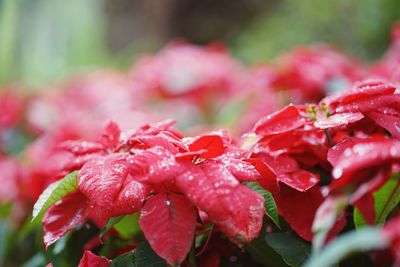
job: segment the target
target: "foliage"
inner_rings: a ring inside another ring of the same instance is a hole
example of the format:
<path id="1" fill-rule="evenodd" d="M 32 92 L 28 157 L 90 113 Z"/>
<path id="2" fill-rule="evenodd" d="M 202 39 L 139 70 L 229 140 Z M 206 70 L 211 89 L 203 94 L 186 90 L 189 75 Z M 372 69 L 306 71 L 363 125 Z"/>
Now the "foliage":
<path id="1" fill-rule="evenodd" d="M 397 23 L 393 28 L 393 42 L 382 59 L 371 66 L 364 66 L 330 47 L 322 46 L 301 48 L 288 55 L 277 65 L 270 63 L 251 69 L 244 67 L 218 45 L 200 46 L 177 42 L 170 44 L 158 53 L 140 58 L 128 73 L 104 72 L 79 77 L 60 86 L 62 90 L 57 94 L 44 92 L 26 99 L 9 89 L 0 94 L 0 132 L 5 138 L 0 139 L 0 204 L 0 262 L 5 265 L 39 266 L 50 263 L 56 266 L 180 266 L 237 266 L 241 264 L 272 266 L 328 266 L 349 260 L 365 260 L 371 265 L 382 266 L 384 260 L 397 266 L 400 262 L 399 200 L 400 132 L 399 58 L 400 27 Z M 7 134 L 17 129 L 23 130 L 34 140 L 15 154 L 7 148 Z M 234 106 L 239 99 L 247 104 L 232 117 L 220 115 L 224 105 Z M 181 132 L 169 116 L 178 117 L 184 125 Z M 332 81 L 346 81 L 336 85 L 336 92 L 331 91 Z M 379 253 L 391 256 L 382 259 Z"/>

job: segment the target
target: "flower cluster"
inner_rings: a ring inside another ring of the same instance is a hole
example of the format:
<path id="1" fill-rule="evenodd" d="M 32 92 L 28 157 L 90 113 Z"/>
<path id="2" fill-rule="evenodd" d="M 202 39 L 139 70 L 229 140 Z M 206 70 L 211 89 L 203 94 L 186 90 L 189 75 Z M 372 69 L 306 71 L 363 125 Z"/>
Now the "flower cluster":
<path id="1" fill-rule="evenodd" d="M 324 45 L 299 48 L 265 64 L 249 69 L 232 58 L 222 46 L 217 44 L 203 47 L 177 42 L 168 45 L 157 54 L 143 57 L 126 73 L 104 71 L 83 75 L 55 87 L 60 90 L 44 91 L 28 97 L 6 88 L 0 95 L 0 218 L 10 225 L 9 234 L 18 233 L 21 240 L 33 240 L 36 230 L 42 230 L 45 252 L 38 248 L 38 257 L 27 251 L 28 256 L 42 258 L 41 264 L 92 266 L 236 266 L 242 262 L 252 266 L 329 266 L 343 259 L 347 253 L 359 252 L 363 261 L 376 266 L 400 266 L 399 204 L 400 200 L 400 162 L 399 25 L 394 25 L 392 44 L 382 59 L 369 66 Z M 24 250 L 16 241 L 7 253 L 13 258 L 13 251 Z M 33 209 L 33 219 L 28 213 Z"/>

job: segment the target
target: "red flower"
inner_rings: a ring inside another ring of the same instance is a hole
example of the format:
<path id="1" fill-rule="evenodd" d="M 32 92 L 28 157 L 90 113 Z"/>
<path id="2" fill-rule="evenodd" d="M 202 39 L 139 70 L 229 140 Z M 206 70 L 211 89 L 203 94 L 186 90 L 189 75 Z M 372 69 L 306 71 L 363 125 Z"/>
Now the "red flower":
<path id="1" fill-rule="evenodd" d="M 78 224 L 89 218 L 96 221 L 104 221 L 111 217 L 135 212 L 141 210 L 140 224 L 146 238 L 154 250 L 170 264 L 179 264 L 184 260 L 191 247 L 196 226 L 197 208 L 207 213 L 208 217 L 226 236 L 239 245 L 250 242 L 257 236 L 261 228 L 264 211 L 264 199 L 259 195 L 239 182 L 245 180 L 258 180 L 260 176 L 256 169 L 249 163 L 243 160 L 248 154 L 234 146 L 225 132 L 217 132 L 193 138 L 180 138 L 167 123 L 154 126 L 144 126 L 127 139 L 113 143 L 113 149 L 102 155 L 98 155 L 98 146 L 93 143 L 85 147 L 78 146 L 74 153 L 96 151 L 92 159 L 84 164 L 78 176 L 79 191 L 64 198 L 60 204 L 67 210 L 61 217 L 56 215 L 57 205 L 49 209 L 44 219 L 45 241 L 47 236 L 53 237 L 50 243 Z M 67 206 L 78 198 L 82 199 L 81 204 Z M 117 152 L 121 150 L 128 152 Z"/>
<path id="2" fill-rule="evenodd" d="M 290 100 L 296 103 L 311 102 L 317 102 L 325 96 L 331 88 L 330 87 L 339 86 L 344 87 L 357 80 L 362 76 L 362 71 L 358 62 L 348 58 L 331 47 L 324 45 L 325 46 L 303 47 L 298 48 L 289 54 L 285 54 L 278 59 L 277 64 L 277 75 L 272 85 L 278 89 L 290 90 Z M 333 84 L 337 83 L 340 85 Z"/>
<path id="3" fill-rule="evenodd" d="M 142 91 L 153 95 L 156 93 L 166 97 L 195 96 L 194 101 L 200 100 L 208 94 L 229 94 L 235 91 L 243 71 L 239 63 L 230 57 L 221 46 L 213 46 L 203 47 L 192 45 L 182 42 L 176 42 L 168 45 L 156 55 L 144 57 L 139 60 L 133 68 L 132 74 L 134 85 L 138 87 Z"/>
<path id="4" fill-rule="evenodd" d="M 332 173 L 334 180 L 330 185 L 330 189 L 332 193 L 336 193 L 350 189 L 353 191 L 350 198 L 350 203 L 356 206 L 363 214 L 368 223 L 373 223 L 375 219 L 374 206 L 372 195 L 373 192 L 379 189 L 390 176 L 394 165 L 400 163 L 400 143 L 399 141 L 377 136 L 364 139 L 344 139 L 342 142 L 331 148 L 328 154 L 328 158 L 334 167 Z"/>
<path id="5" fill-rule="evenodd" d="M 330 114 L 335 114 L 332 116 L 341 116 L 342 120 L 340 124 L 345 125 L 361 120 L 364 116 L 374 122 L 379 126 L 390 132 L 393 137 L 400 138 L 400 95 L 395 93 L 396 87 L 388 83 L 379 81 L 368 81 L 356 84 L 352 89 L 335 96 L 328 97 L 321 102 L 326 105 Z"/>

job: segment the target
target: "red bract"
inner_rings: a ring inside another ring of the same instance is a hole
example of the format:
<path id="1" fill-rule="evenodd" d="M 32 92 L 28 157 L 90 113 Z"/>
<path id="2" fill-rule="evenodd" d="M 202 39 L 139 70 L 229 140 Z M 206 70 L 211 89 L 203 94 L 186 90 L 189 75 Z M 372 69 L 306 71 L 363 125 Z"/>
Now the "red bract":
<path id="1" fill-rule="evenodd" d="M 333 115 L 326 118 L 319 119 L 314 123 L 315 127 L 323 129 L 336 128 L 336 127 L 347 126 L 347 125 L 358 121 L 364 118 L 363 114 L 359 112 L 354 112 L 356 113 L 338 113 Z"/>
<path id="2" fill-rule="evenodd" d="M 240 245 L 249 242 L 256 237 L 261 228 L 261 222 L 260 220 L 263 216 L 264 210 L 263 203 L 264 201 L 262 197 L 245 186 L 240 184 L 236 178 L 222 165 L 211 162 L 205 162 L 198 166 L 187 166 L 187 171 L 181 175 L 177 177 L 177 185 L 196 206 L 207 213 L 211 221 L 215 222 L 218 227 L 233 241 Z"/>
<path id="3" fill-rule="evenodd" d="M 27 110 L 27 119 L 32 128 L 38 132 L 50 132 L 54 129 L 63 129 L 72 128 L 81 133 L 82 138 L 94 137 L 101 129 L 106 121 L 111 120 L 116 121 L 124 129 L 131 129 L 153 120 L 148 112 L 144 111 L 143 105 L 144 99 L 143 92 L 133 89 L 129 80 L 126 74 L 109 71 L 102 71 L 89 74 L 81 75 L 56 86 L 58 88 L 54 88 L 32 99 L 29 104 Z M 112 88 L 112 94 L 110 94 L 110 88 Z"/>
<path id="4" fill-rule="evenodd" d="M 20 194 L 19 184 L 21 183 L 21 172 L 20 167 L 17 162 L 13 159 L 2 158 L 0 157 L 0 171 L 1 169 L 0 182 L 1 185 L 0 190 L 0 203 L 11 202 L 16 201 Z"/>
<path id="5" fill-rule="evenodd" d="M 105 258 L 106 257 L 101 257 L 94 254 L 91 251 L 85 250 L 82 258 L 80 262 L 79 263 L 78 267 L 108 267 L 111 262 L 111 261 Z"/>
<path id="6" fill-rule="evenodd" d="M 305 125 L 305 119 L 300 113 L 297 107 L 289 105 L 283 109 L 265 117 L 257 122 L 254 129 L 254 132 L 259 135 L 266 136 L 288 132 Z"/>
<path id="7" fill-rule="evenodd" d="M 350 199 L 350 203 L 356 206 L 363 214 L 367 222 L 373 223 L 375 218 L 374 209 L 374 205 L 372 193 L 380 188 L 389 177 L 394 164 L 400 163 L 400 142 L 382 137 L 372 137 L 364 139 L 345 139 L 330 150 L 328 154 L 328 158 L 334 167 L 332 173 L 334 180 L 330 186 L 330 190 L 334 193 L 351 189 L 353 192 Z"/>
<path id="8" fill-rule="evenodd" d="M 22 99 L 16 94 L 12 92 L 13 89 L 6 90 L 5 91 L 3 87 L 0 93 L 0 131 L 11 127 L 15 125 L 22 117 L 23 105 Z"/>
<path id="9" fill-rule="evenodd" d="M 196 208 L 184 196 L 173 193 L 162 193 L 149 198 L 146 202 L 141 212 L 140 224 L 146 238 L 154 250 L 171 265 L 176 265 L 182 262 L 190 250 L 195 233 L 196 223 Z"/>
<path id="10" fill-rule="evenodd" d="M 396 87 L 388 83 L 379 81 L 368 81 L 354 85 L 352 89 L 344 92 L 336 96 L 328 97 L 321 102 L 326 105 L 330 113 L 342 117 L 341 123 L 344 125 L 358 121 L 364 116 L 375 122 L 376 124 L 390 132 L 393 137 L 400 138 L 400 95 L 395 93 Z"/>
<path id="11" fill-rule="evenodd" d="M 83 137 L 79 129 L 74 128 L 62 129 L 57 129 L 53 132 L 44 134 L 28 147 L 25 152 L 25 157 L 29 160 L 28 173 L 28 178 L 23 186 L 29 188 L 27 195 L 28 199 L 36 200 L 42 191 L 51 183 L 63 177 L 67 174 L 73 171 L 78 170 L 89 160 L 96 156 L 104 155 L 115 149 L 117 144 L 115 140 L 119 141 L 120 129 L 114 122 L 109 122 L 103 131 L 100 139 L 92 138 L 87 141 L 77 140 Z M 108 140 L 113 139 L 112 143 Z"/>
<path id="12" fill-rule="evenodd" d="M 338 144 L 329 151 L 328 157 L 331 161 L 332 165 L 334 165 L 333 176 L 336 180 L 332 183 L 331 187 L 336 189 L 344 186 L 355 185 L 375 176 L 377 171 L 384 169 L 390 169 L 392 163 L 399 162 L 400 160 L 400 142 L 396 140 L 392 140 L 383 138 L 369 138 L 365 139 L 347 139 Z"/>
<path id="13" fill-rule="evenodd" d="M 150 94 L 158 93 L 167 97 L 190 96 L 195 96 L 194 101 L 202 101 L 204 97 L 210 97 L 210 94 L 217 96 L 221 94 L 230 94 L 236 89 L 237 83 L 242 75 L 243 71 L 239 63 L 234 60 L 219 46 L 201 47 L 180 42 L 176 42 L 168 45 L 156 55 L 142 58 L 133 68 L 132 74 L 134 85 L 143 91 Z"/>
<path id="14" fill-rule="evenodd" d="M 278 89 L 290 90 L 291 101 L 298 103 L 311 101 L 316 102 L 322 99 L 332 87 L 338 86 L 345 87 L 363 76 L 363 72 L 358 62 L 348 58 L 331 47 L 322 45 L 320 46 L 298 48 L 291 53 L 279 57 L 277 63 L 277 73 L 273 85 Z M 333 84 L 338 83 L 338 85 Z"/>
<path id="15" fill-rule="evenodd" d="M 77 210 L 84 209 L 87 213 L 87 217 L 97 222 L 104 221 L 113 216 L 128 214 L 141 210 L 140 222 L 146 238 L 156 253 L 172 264 L 179 264 L 185 259 L 193 241 L 196 221 L 197 208 L 207 213 L 209 220 L 215 223 L 222 232 L 239 245 L 250 242 L 257 236 L 261 228 L 264 211 L 263 198 L 239 182 L 245 180 L 258 180 L 260 176 L 256 169 L 249 163 L 243 160 L 248 153 L 234 146 L 225 132 L 217 132 L 193 138 L 182 138 L 173 131 L 169 123 L 152 126 L 144 126 L 125 140 L 119 140 L 118 134 L 114 134 L 112 140 L 116 140 L 108 151 L 98 154 L 99 146 L 94 143 L 85 146 L 79 145 L 74 152 L 78 154 L 95 151 L 91 160 L 85 163 L 79 173 L 78 181 L 80 198 L 86 199 L 67 215 L 59 219 L 67 224 L 56 224 L 54 228 L 45 227 L 45 235 L 54 235 L 53 241 L 77 224 L 83 222 L 74 219 Z M 50 220 L 53 210 L 49 210 L 43 222 Z M 121 149 L 128 152 L 116 152 Z M 70 195 L 62 200 L 69 200 Z M 110 126 L 105 129 L 115 128 Z"/>
<path id="16" fill-rule="evenodd" d="M 326 157 L 329 146 L 328 138 L 322 128 L 315 127 L 314 123 L 317 118 L 323 116 L 323 110 L 319 110 L 316 105 L 304 106 L 294 106 L 289 106 L 269 116 L 262 118 L 255 126 L 253 130 L 256 142 L 252 148 L 254 159 L 250 160 L 263 176 L 263 179 L 259 180 L 260 185 L 272 193 L 277 204 L 279 212 L 299 236 L 309 241 L 313 238 L 311 227 L 317 210 L 324 200 L 319 186 L 320 176 L 314 172 L 313 168 L 320 168 L 323 172 L 329 170 L 329 165 Z M 345 221 L 342 217 L 336 224 L 332 234 L 336 234 L 344 227 Z M 247 135 L 247 140 L 251 140 L 253 134 Z"/>
<path id="17" fill-rule="evenodd" d="M 45 244 L 47 248 L 61 237 L 65 235 L 69 231 L 79 225 L 85 222 L 87 218 L 89 210 L 88 209 L 87 198 L 79 192 L 74 192 L 65 197 L 47 210 L 46 214 L 42 221 L 44 234 L 43 239 Z"/>
<path id="18" fill-rule="evenodd" d="M 141 183 L 128 176 L 128 168 L 126 160 L 126 154 L 120 153 L 122 154 L 111 154 L 111 155 L 94 159 L 86 163 L 80 171 L 78 180 L 80 191 L 90 199 L 91 204 L 108 211 L 111 216 L 118 216 L 124 214 L 132 213 L 139 210 L 143 201 L 148 193 L 147 187 Z"/>
<path id="19" fill-rule="evenodd" d="M 223 142 L 220 136 L 212 135 L 205 135 L 200 137 L 193 142 L 188 146 L 189 150 L 193 152 L 196 151 L 203 149 L 206 151 L 202 153 L 199 156 L 203 158 L 212 158 L 217 157 L 223 154 L 224 153 L 224 149 Z"/>

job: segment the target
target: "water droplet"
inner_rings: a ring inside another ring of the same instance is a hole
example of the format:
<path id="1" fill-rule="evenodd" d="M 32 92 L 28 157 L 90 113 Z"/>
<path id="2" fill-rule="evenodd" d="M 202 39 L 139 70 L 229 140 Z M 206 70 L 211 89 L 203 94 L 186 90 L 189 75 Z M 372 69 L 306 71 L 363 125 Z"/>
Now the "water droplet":
<path id="1" fill-rule="evenodd" d="M 232 255 L 234 256 L 230 256 L 229 259 L 230 262 L 236 262 L 238 258 L 236 257 L 238 256 Z"/>
<path id="2" fill-rule="evenodd" d="M 390 149 L 390 154 L 393 158 L 394 157 L 398 154 L 397 148 L 393 147 Z"/>
<path id="3" fill-rule="evenodd" d="M 333 171 L 333 177 L 337 179 L 341 177 L 343 173 L 343 170 L 340 168 L 335 168 Z"/>
<path id="4" fill-rule="evenodd" d="M 351 151 L 352 153 L 351 149 L 347 148 L 346 148 L 344 152 L 344 156 L 347 157 L 348 157 L 352 154 Z"/>

